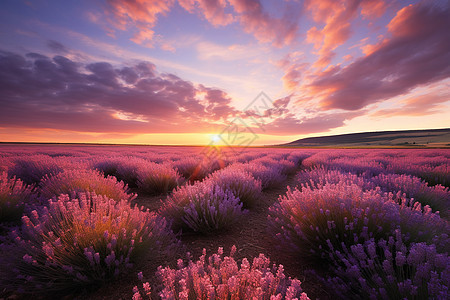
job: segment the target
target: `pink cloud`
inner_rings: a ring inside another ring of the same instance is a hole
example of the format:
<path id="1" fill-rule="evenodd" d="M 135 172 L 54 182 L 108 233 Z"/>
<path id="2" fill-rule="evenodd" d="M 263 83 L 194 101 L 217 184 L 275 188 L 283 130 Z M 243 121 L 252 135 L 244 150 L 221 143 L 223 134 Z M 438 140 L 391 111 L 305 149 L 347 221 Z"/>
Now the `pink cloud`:
<path id="1" fill-rule="evenodd" d="M 265 128 L 268 134 L 279 135 L 294 135 L 315 133 L 328 131 L 334 128 L 337 128 L 345 125 L 345 121 L 363 114 L 363 112 L 342 112 L 344 113 L 318 114 L 308 117 L 299 118 L 294 115 L 295 114 L 289 113 L 275 119 L 266 125 Z"/>
<path id="2" fill-rule="evenodd" d="M 379 17 L 385 12 L 385 5 L 383 1 L 379 0 L 366 0 L 362 1 L 348 0 L 323 0 L 319 1 L 309 0 L 305 2 L 305 7 L 310 13 L 313 19 L 317 23 L 324 23 L 322 30 L 315 27 L 310 28 L 307 34 L 307 42 L 313 43 L 315 48 L 320 50 L 318 52 L 319 57 L 314 66 L 321 68 L 326 67 L 334 56 L 334 50 L 338 47 L 346 42 L 350 37 L 352 32 L 350 22 L 358 16 L 358 12 L 361 7 L 361 14 L 365 17 Z"/>
<path id="3" fill-rule="evenodd" d="M 387 7 L 387 4 L 382 0 L 366 0 L 361 2 L 361 14 L 366 18 L 378 18 L 382 16 L 385 12 Z"/>
<path id="4" fill-rule="evenodd" d="M 189 12 L 192 13 L 197 9 L 202 13 L 208 22 L 215 26 L 222 26 L 227 25 L 233 22 L 233 15 L 229 13 L 225 13 L 225 9 L 227 5 L 227 0 L 179 0 L 179 4 L 185 9 Z"/>
<path id="5" fill-rule="evenodd" d="M 288 3 L 280 2 L 276 4 L 282 6 L 283 16 L 279 18 L 273 17 L 264 11 L 263 6 L 259 0 L 178 0 L 179 5 L 191 13 L 198 13 L 204 17 L 208 22 L 214 26 L 223 26 L 228 25 L 238 19 L 245 32 L 254 35 L 257 40 L 264 43 L 271 43 L 278 47 L 291 44 L 298 35 L 298 22 L 301 9 L 297 3 Z M 152 29 L 155 25 L 159 15 L 164 15 L 168 13 L 173 6 L 174 0 L 109 0 L 107 1 L 110 12 L 114 19 L 110 21 L 111 25 L 120 30 L 126 30 L 132 26 L 138 29 L 131 40 L 136 43 L 148 46 L 153 46 L 155 33 Z M 231 10 L 233 7 L 233 12 L 227 12 L 227 7 Z M 90 18 L 96 23 L 100 21 Z"/>
<path id="6" fill-rule="evenodd" d="M 400 107 L 389 109 L 382 109 L 378 110 L 370 115 L 376 117 L 380 117 L 409 116 L 422 116 L 434 114 L 441 112 L 443 108 L 442 104 L 450 101 L 450 93 L 445 91 L 441 94 L 437 94 L 435 93 L 410 97 L 400 103 L 403 105 Z"/>
<path id="7" fill-rule="evenodd" d="M 287 55 L 282 59 L 275 64 L 282 69 L 285 73 L 282 79 L 284 87 L 289 90 L 293 90 L 300 85 L 301 80 L 303 79 L 308 69 L 309 65 L 308 63 L 301 62 L 302 53 L 294 52 Z"/>
<path id="8" fill-rule="evenodd" d="M 154 32 L 152 29 L 155 25 L 157 21 L 158 15 L 165 15 L 170 9 L 173 4 L 174 0 L 107 0 L 108 7 L 110 8 L 110 13 L 115 17 L 110 23 L 111 25 L 120 30 L 126 30 L 131 25 L 138 29 L 137 31 L 131 40 L 139 44 L 145 44 L 149 45 L 153 38 Z"/>
<path id="9" fill-rule="evenodd" d="M 306 42 L 314 44 L 314 49 L 318 49 L 320 48 L 323 41 L 323 35 L 321 31 L 317 29 L 317 27 L 313 26 L 315 27 L 311 27 L 307 32 L 307 37 Z"/>
<path id="10" fill-rule="evenodd" d="M 393 37 L 384 40 L 374 47 L 368 55 L 357 60 L 344 68 L 336 67 L 324 72 L 319 73 L 309 86 L 311 93 L 320 92 L 326 94 L 321 100 L 320 104 L 323 109 L 332 109 L 339 108 L 349 110 L 358 110 L 370 104 L 409 92 L 413 88 L 442 80 L 450 76 L 450 40 L 448 36 L 448 28 L 450 28 L 450 10 L 448 6 L 442 7 L 422 3 L 402 8 L 387 26 Z"/>

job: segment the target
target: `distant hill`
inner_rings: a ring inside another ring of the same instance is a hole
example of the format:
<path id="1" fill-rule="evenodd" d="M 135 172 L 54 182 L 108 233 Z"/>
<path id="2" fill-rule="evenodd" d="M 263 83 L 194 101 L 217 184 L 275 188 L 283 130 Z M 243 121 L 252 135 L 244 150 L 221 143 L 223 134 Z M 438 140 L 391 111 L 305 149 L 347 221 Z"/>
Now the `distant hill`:
<path id="1" fill-rule="evenodd" d="M 397 131 L 368 132 L 347 134 L 317 137 L 312 137 L 301 139 L 285 144 L 278 146 L 307 147 L 328 147 L 351 148 L 367 147 L 382 148 L 384 147 L 389 148 L 393 147 L 408 148 L 430 148 L 441 147 L 450 148 L 450 128 L 444 129 L 411 130 Z"/>

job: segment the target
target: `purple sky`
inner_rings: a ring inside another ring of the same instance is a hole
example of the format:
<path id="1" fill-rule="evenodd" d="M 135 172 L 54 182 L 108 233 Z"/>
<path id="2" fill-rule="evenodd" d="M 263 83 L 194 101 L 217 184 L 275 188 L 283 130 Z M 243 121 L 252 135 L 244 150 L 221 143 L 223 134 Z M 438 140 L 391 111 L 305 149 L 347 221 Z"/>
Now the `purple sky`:
<path id="1" fill-rule="evenodd" d="M 37 1 L 5 0 L 0 3 L 0 131 L 0 141 L 103 142 L 165 144 L 206 144 L 220 136 L 225 143 L 239 144 L 239 139 L 230 140 L 230 130 L 236 127 L 241 135 L 252 138 L 255 145 L 285 142 L 308 136 L 383 130 L 441 128 L 450 127 L 450 1 L 316 0 L 301 1 L 223 0 L 181 0 Z"/>

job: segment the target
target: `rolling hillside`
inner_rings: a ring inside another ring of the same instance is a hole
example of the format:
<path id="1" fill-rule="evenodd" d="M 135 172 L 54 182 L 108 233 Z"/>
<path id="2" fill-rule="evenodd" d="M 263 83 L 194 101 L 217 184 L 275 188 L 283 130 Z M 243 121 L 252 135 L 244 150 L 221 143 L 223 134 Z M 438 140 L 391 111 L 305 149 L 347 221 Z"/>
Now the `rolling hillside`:
<path id="1" fill-rule="evenodd" d="M 450 128 L 444 129 L 411 130 L 399 131 L 390 131 L 368 132 L 316 137 L 311 137 L 297 140 L 280 146 L 305 147 L 349 147 L 353 148 L 364 147 L 376 147 L 427 148 L 441 147 L 450 148 Z"/>

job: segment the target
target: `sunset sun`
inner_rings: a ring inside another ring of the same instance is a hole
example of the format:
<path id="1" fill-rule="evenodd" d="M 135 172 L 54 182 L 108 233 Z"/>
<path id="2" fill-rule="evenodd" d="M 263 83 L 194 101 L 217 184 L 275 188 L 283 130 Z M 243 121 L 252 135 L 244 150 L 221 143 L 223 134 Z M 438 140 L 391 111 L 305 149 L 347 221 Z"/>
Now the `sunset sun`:
<path id="1" fill-rule="evenodd" d="M 220 135 L 216 134 L 214 134 L 210 136 L 210 140 L 212 144 L 217 145 L 221 140 Z"/>

